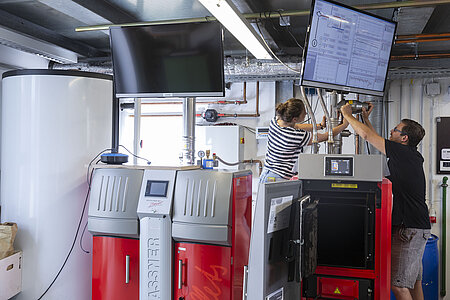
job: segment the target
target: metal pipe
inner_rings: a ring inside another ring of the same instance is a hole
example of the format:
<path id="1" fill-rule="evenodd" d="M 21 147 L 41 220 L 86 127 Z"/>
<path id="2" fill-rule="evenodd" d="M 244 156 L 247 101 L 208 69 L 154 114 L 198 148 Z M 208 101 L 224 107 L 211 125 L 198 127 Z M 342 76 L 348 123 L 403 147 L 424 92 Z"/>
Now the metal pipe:
<path id="1" fill-rule="evenodd" d="M 256 114 L 259 118 L 260 115 L 259 110 L 259 95 L 260 97 L 259 92 L 259 81 L 257 81 L 256 84 Z"/>
<path id="2" fill-rule="evenodd" d="M 445 37 L 450 37 L 450 33 L 441 33 L 437 34 L 420 34 L 402 35 L 398 35 L 396 36 L 396 40 L 414 39 L 421 38 L 426 38 Z"/>
<path id="3" fill-rule="evenodd" d="M 119 143 L 119 135 L 120 131 L 119 127 L 120 121 L 120 115 L 119 100 L 115 95 L 115 89 L 113 86 L 112 105 L 112 149 L 111 153 L 118 153 Z"/>
<path id="4" fill-rule="evenodd" d="M 182 165 L 194 165 L 195 163 L 195 105 L 195 98 L 191 97 L 188 97 L 183 100 L 183 133 L 182 140 L 183 144 L 182 155 Z"/>
<path id="5" fill-rule="evenodd" d="M 329 113 L 327 109 L 324 101 L 322 95 L 321 89 L 317 87 L 317 91 L 322 108 L 324 112 L 327 124 L 328 139 L 327 144 L 327 154 L 331 154 L 332 152 L 332 148 L 334 143 L 333 134 L 333 127 Z"/>
<path id="6" fill-rule="evenodd" d="M 442 197 L 442 222 L 441 245 L 441 288 L 440 293 L 441 297 L 445 297 L 446 295 L 446 192 L 448 184 L 447 183 L 448 178 L 449 177 L 445 176 L 443 178 L 443 182 L 441 186 L 443 188 Z"/>
<path id="7" fill-rule="evenodd" d="M 141 99 L 139 98 L 135 98 L 134 101 L 135 101 L 134 110 L 134 137 L 133 148 L 133 152 L 135 155 L 133 157 L 133 164 L 136 165 L 137 163 L 137 158 L 140 154 L 140 131 L 141 123 L 140 125 L 141 113 Z"/>
<path id="8" fill-rule="evenodd" d="M 118 24 L 107 24 L 91 26 L 83 26 L 75 28 L 76 32 L 90 31 L 103 30 L 107 30 L 111 27 L 124 26 L 133 26 L 154 25 L 171 24 L 190 23 L 203 22 L 216 21 L 217 19 L 211 16 L 206 16 L 204 17 L 166 20 L 142 22 L 138 22 Z M 427 0 L 417 1 L 412 0 L 408 1 L 374 3 L 354 6 L 354 8 L 362 10 L 368 10 L 385 9 L 405 7 L 412 7 L 431 6 L 450 3 L 450 0 Z M 281 17 L 310 16 L 310 10 L 289 10 L 284 11 L 266 12 L 242 14 L 245 19 L 268 19 L 272 18 L 277 19 Z"/>
<path id="9" fill-rule="evenodd" d="M 333 153 L 336 154 L 341 154 L 342 152 L 342 141 L 343 135 L 342 133 L 335 135 L 334 140 L 335 142 L 333 146 Z M 337 117 L 333 120 L 333 126 L 338 126 L 340 122 L 339 117 L 339 110 L 335 110 L 336 116 Z M 336 99 L 337 103 L 339 103 L 344 100 L 344 98 L 342 94 L 337 94 L 336 92 Z M 337 105 L 333 106 L 336 107 L 336 106 Z"/>
<path id="10" fill-rule="evenodd" d="M 450 58 L 450 53 L 439 53 L 437 54 L 412 54 L 395 56 L 391 56 L 391 60 L 409 60 L 414 59 L 412 60 L 423 59 L 429 59 L 446 58 Z"/>
<path id="11" fill-rule="evenodd" d="M 359 133 L 358 135 L 356 131 L 354 132 L 355 144 L 355 154 L 361 154 L 360 143 L 360 138 Z M 359 122 L 359 119 L 360 115 L 358 113 L 355 117 Z"/>
<path id="12" fill-rule="evenodd" d="M 399 40 L 395 40 L 394 44 L 398 44 L 415 43 L 431 42 L 444 41 L 449 41 L 450 39 L 450 37 L 442 37 L 440 38 L 429 38 L 415 39 Z"/>
<path id="13" fill-rule="evenodd" d="M 300 89 L 301 89 L 302 99 L 306 108 L 306 110 L 308 114 L 311 119 L 312 125 L 312 130 L 313 134 L 312 141 L 312 146 L 313 152 L 314 154 L 318 153 L 318 140 L 317 125 L 316 121 L 315 116 L 308 100 L 306 94 L 304 87 L 305 86 L 301 86 Z"/>

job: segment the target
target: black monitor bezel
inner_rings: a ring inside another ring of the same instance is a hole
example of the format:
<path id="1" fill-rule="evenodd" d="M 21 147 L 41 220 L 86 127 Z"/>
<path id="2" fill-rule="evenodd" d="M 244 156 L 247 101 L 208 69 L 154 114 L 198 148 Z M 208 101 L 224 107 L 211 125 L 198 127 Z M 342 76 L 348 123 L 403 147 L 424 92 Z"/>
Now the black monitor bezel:
<path id="1" fill-rule="evenodd" d="M 111 26 L 109 29 L 109 39 L 113 72 L 113 77 L 114 93 L 117 98 L 173 98 L 196 97 L 225 97 L 225 86 L 224 63 L 224 33 L 223 26 L 220 26 L 221 30 L 221 42 L 220 47 L 222 69 L 221 77 L 222 81 L 222 91 L 200 92 L 193 92 L 191 91 L 170 93 L 172 92 L 149 92 L 127 93 L 116 92 L 116 83 L 114 79 L 116 75 L 114 67 L 114 61 L 113 56 L 114 56 L 112 44 L 111 30 L 115 30 L 120 29 L 131 27 L 145 27 L 156 26 L 177 25 L 181 25 L 178 23 L 171 24 L 164 24 L 129 26 Z M 194 24 L 207 23 L 206 22 L 195 22 L 189 24 Z"/>
<path id="2" fill-rule="evenodd" d="M 388 60 L 385 77 L 383 89 L 382 91 L 371 90 L 367 89 L 352 87 L 328 83 L 319 82 L 319 81 L 304 80 L 303 76 L 305 68 L 305 64 L 307 55 L 310 36 L 311 30 L 311 24 L 313 16 L 316 0 L 312 0 L 312 3 L 310 11 L 308 28 L 307 30 L 302 59 L 302 67 L 301 71 L 300 82 L 302 86 L 308 86 L 317 88 L 321 88 L 339 91 L 346 93 L 351 92 L 361 94 L 371 95 L 376 96 L 383 96 L 386 88 L 387 80 L 387 76 L 392 55 L 390 55 Z M 363 14 L 385 21 L 392 23 L 395 27 L 391 47 L 391 54 L 395 41 L 395 35 L 397 27 L 397 22 L 376 15 L 335 1 L 329 0 L 319 0 L 335 5 Z"/>

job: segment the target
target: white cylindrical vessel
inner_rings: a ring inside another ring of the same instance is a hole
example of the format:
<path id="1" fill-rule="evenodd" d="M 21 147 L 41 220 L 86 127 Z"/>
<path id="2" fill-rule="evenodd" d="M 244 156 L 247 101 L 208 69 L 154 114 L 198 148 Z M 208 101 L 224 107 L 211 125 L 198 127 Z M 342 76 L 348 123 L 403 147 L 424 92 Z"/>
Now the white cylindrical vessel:
<path id="1" fill-rule="evenodd" d="M 88 188 L 86 183 L 87 165 L 99 152 L 111 146 L 112 77 L 108 75 L 75 71 L 57 70 L 20 70 L 3 73 L 2 90 L 1 197 L 1 222 L 17 222 L 19 230 L 16 237 L 15 248 L 23 251 L 22 292 L 15 298 L 25 300 L 38 299 L 51 283 L 57 274 L 71 248 L 81 216 Z M 79 235 L 71 255 L 57 280 L 42 299 L 57 300 L 61 299 L 70 300 L 91 299 L 92 253 L 86 254 L 80 248 L 79 240 L 87 219 L 85 213 Z M 92 239 L 90 234 L 85 232 L 82 242 L 84 249 L 92 250 Z"/>

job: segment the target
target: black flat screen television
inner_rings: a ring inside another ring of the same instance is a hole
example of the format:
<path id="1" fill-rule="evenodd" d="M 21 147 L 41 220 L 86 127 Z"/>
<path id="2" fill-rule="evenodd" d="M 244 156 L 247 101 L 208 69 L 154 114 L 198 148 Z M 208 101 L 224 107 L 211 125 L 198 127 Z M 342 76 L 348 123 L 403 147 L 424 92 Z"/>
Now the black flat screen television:
<path id="1" fill-rule="evenodd" d="M 397 24 L 392 21 L 328 0 L 315 0 L 312 5 L 309 30 L 307 36 L 303 58 L 301 85 L 379 96 L 383 96 L 392 47 Z"/>
<path id="2" fill-rule="evenodd" d="M 205 22 L 203 23 L 175 24 L 125 27 L 110 27 L 110 42 L 112 55 L 115 91 L 117 98 L 131 97 L 135 98 L 174 97 L 224 96 L 225 88 L 223 66 L 223 33 L 221 25 L 217 22 Z"/>

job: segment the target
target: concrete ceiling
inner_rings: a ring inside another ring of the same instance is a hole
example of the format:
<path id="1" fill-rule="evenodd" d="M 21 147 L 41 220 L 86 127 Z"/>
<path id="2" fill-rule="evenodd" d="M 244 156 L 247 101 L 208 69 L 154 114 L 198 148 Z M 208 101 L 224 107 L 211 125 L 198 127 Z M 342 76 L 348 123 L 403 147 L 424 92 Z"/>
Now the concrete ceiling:
<path id="1" fill-rule="evenodd" d="M 110 61 L 109 39 L 107 30 L 76 32 L 74 28 L 104 24 L 117 24 L 203 17 L 211 15 L 197 0 L 0 0 L 0 27 L 4 28 L 74 52 L 78 57 L 78 62 L 101 63 Z M 274 50 L 279 57 L 301 58 L 309 16 L 291 16 L 288 20 L 289 26 L 280 26 L 279 12 L 294 11 L 307 11 L 311 6 L 311 0 L 232 0 L 242 13 L 260 13 L 267 16 L 270 11 L 272 18 L 257 19 L 266 39 L 270 40 Z M 409 4 L 415 1 L 398 2 L 379 0 L 343 0 L 342 3 L 352 6 L 371 5 L 376 3 L 380 6 L 386 4 L 389 8 L 372 9 L 370 12 L 383 17 L 396 20 L 398 24 L 397 36 L 407 36 L 421 34 L 441 34 L 450 32 L 450 1 L 435 0 L 417 1 L 425 5 L 395 8 L 390 4 L 397 3 Z M 395 68 L 417 66 L 435 65 L 439 58 L 441 67 L 450 67 L 446 55 L 450 55 L 450 37 L 443 36 L 437 41 L 426 41 L 420 36 L 403 43 L 394 45 L 392 54 L 394 59 L 390 66 Z M 224 45 L 225 55 L 234 56 L 246 55 L 245 49 L 226 31 Z M 436 58 L 426 60 L 431 55 Z"/>

